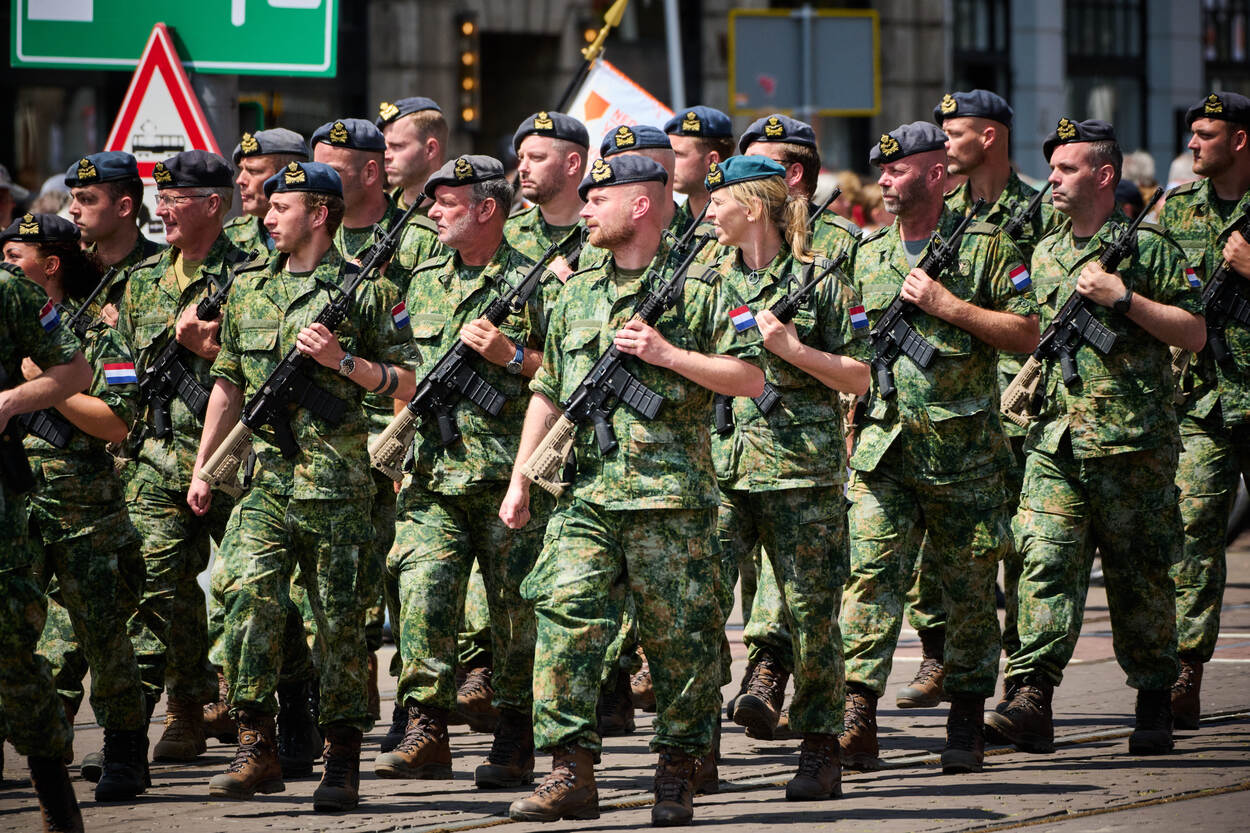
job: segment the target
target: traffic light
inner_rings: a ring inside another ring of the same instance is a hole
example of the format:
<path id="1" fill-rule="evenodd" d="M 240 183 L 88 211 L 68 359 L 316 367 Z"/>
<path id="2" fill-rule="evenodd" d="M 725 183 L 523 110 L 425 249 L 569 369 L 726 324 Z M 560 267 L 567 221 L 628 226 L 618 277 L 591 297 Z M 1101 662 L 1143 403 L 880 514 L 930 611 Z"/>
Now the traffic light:
<path id="1" fill-rule="evenodd" d="M 480 128 L 481 118 L 480 32 L 477 13 L 467 12 L 456 15 L 459 62 L 459 106 L 461 124 L 464 129 L 474 132 Z"/>

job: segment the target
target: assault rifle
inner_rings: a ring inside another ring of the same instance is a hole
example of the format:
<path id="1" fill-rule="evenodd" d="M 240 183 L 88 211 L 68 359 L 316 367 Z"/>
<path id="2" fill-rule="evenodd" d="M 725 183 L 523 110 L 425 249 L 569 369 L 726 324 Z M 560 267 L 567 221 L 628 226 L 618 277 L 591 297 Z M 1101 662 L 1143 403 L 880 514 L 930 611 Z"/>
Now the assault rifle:
<path id="1" fill-rule="evenodd" d="M 1039 340 L 1037 347 L 1001 396 L 1000 412 L 1017 425 L 1025 428 L 1037 412 L 1037 405 L 1042 393 L 1039 389 L 1043 361 L 1059 360 L 1064 385 L 1071 389 L 1080 381 L 1075 356 L 1082 344 L 1088 344 L 1103 355 L 1109 354 L 1117 339 L 1117 334 L 1101 323 L 1094 315 L 1096 304 L 1074 289 Z M 1137 229 L 1149 211 L 1162 195 L 1164 189 L 1158 188 L 1146 206 L 1123 231 L 1105 246 L 1098 259 L 1102 270 L 1113 273 L 1135 249 Z"/>
<path id="2" fill-rule="evenodd" d="M 1026 227 L 1030 225 L 1039 212 L 1044 197 L 1051 187 L 1051 183 L 1047 182 L 1022 209 L 1011 217 L 1002 227 L 1005 234 L 1014 241 L 1018 240 Z"/>
<path id="3" fill-rule="evenodd" d="M 292 346 L 283 359 L 244 407 L 239 422 L 226 437 L 196 476 L 216 488 L 235 482 L 239 466 L 243 463 L 250 448 L 252 434 L 266 424 L 273 429 L 275 443 L 284 458 L 291 459 L 298 455 L 300 448 L 290 425 L 290 414 L 297 407 L 306 408 L 331 427 L 340 424 L 346 415 L 347 406 L 344 401 L 315 384 L 309 374 L 311 358 Z M 346 318 L 357 288 L 365 279 L 372 279 L 378 270 L 392 258 L 405 228 L 414 213 L 427 201 L 422 197 L 415 201 L 395 223 L 371 245 L 361 258 L 359 267 L 348 263 L 344 269 L 346 276 L 334 297 L 323 307 L 314 320 L 334 333 Z"/>
<path id="4" fill-rule="evenodd" d="M 869 337 L 873 353 L 870 363 L 876 375 L 879 395 L 888 399 L 896 394 L 892 368 L 900 355 L 906 355 L 920 368 L 927 369 L 936 355 L 936 348 L 913 328 L 907 317 L 917 308 L 899 294 L 870 330 Z M 927 254 L 916 266 L 935 280 L 955 262 L 962 237 L 972 220 L 985 204 L 985 200 L 979 198 L 955 229 L 947 241 L 942 241 L 936 230 L 929 244 Z"/>
<path id="5" fill-rule="evenodd" d="M 664 400 L 661 396 L 644 385 L 624 364 L 625 355 L 612 344 L 604 352 L 563 405 L 564 412 L 522 467 L 522 474 L 552 495 L 560 496 L 567 484 L 556 481 L 555 476 L 571 455 L 577 427 L 588 421 L 592 423 L 600 453 L 607 456 L 619 446 L 610 420 L 617 407 L 623 403 L 644 419 L 653 420 Z M 671 308 L 682 296 L 688 272 L 702 248 L 714 238 L 706 233 L 696 238 L 668 281 L 645 295 L 635 307 L 633 318 L 654 326 L 664 312 Z"/>
<path id="6" fill-rule="evenodd" d="M 1204 285 L 1201 298 L 1206 321 L 1207 337 L 1206 347 L 1217 362 L 1223 364 L 1229 362 L 1232 357 L 1229 351 L 1224 331 L 1230 323 L 1237 323 L 1244 327 L 1250 326 L 1250 298 L 1246 293 L 1245 280 L 1232 269 L 1225 259 Z M 1192 356 L 1191 352 L 1173 347 L 1171 351 L 1173 369 L 1178 379 L 1187 371 Z M 1250 214 L 1246 214 L 1235 230 L 1250 240 Z"/>
<path id="7" fill-rule="evenodd" d="M 104 274 L 100 281 L 73 313 L 66 318 L 65 323 L 80 341 L 84 338 L 93 321 L 88 313 L 93 302 L 111 283 L 117 271 L 116 267 L 112 267 Z"/>
<path id="8" fill-rule="evenodd" d="M 35 482 L 22 440 L 28 434 L 39 437 L 59 449 L 65 448 L 72 436 L 73 426 L 62 416 L 51 409 L 42 410 L 16 415 L 10 418 L 0 435 L 0 478 L 9 489 L 16 493 L 26 492 L 34 488 Z M 0 365 L 0 389 L 7 389 L 14 386 L 5 368 Z"/>
<path id="9" fill-rule="evenodd" d="M 803 275 L 805 282 L 775 303 L 769 309 L 783 325 L 792 321 L 798 310 L 824 278 L 839 268 L 848 255 L 845 250 L 832 263 L 817 275 L 812 276 L 815 266 L 814 261 L 806 267 Z M 734 397 L 718 394 L 714 397 L 714 408 L 715 430 L 721 437 L 731 433 L 734 427 L 733 402 Z M 780 394 L 770 382 L 766 382 L 762 393 L 752 399 L 761 414 L 767 416 L 781 400 Z"/>
<path id="10" fill-rule="evenodd" d="M 467 398 L 491 416 L 497 416 L 508 399 L 478 373 L 474 366 L 480 355 L 458 338 L 420 382 L 413 397 L 380 435 L 370 452 L 372 465 L 397 482 L 403 479 L 402 463 L 415 435 L 419 418 L 435 418 L 439 429 L 441 444 L 446 448 L 461 438 L 452 413 L 463 397 Z M 491 301 L 481 315 L 497 328 L 509 315 L 521 312 L 541 280 L 547 261 L 560 249 L 560 242 L 551 245 L 516 287 Z"/>

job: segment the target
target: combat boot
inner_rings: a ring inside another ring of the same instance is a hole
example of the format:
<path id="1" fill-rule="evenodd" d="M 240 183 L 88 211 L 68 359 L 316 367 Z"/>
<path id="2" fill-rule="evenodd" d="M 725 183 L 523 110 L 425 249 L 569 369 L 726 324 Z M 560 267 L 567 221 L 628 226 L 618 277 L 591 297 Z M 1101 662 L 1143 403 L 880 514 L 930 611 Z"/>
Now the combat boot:
<path id="1" fill-rule="evenodd" d="M 705 766 L 703 757 L 696 757 L 682 750 L 669 747 L 661 747 L 654 779 L 653 791 L 655 798 L 651 816 L 653 826 L 681 826 L 691 824 L 693 817 L 693 798 L 696 782 Z"/>
<path id="2" fill-rule="evenodd" d="M 1003 678 L 1003 693 L 1001 698 L 995 706 L 994 712 L 1002 715 L 1009 707 L 1019 683 L 1019 679 L 1009 678 Z M 1011 743 L 997 731 L 992 724 L 988 715 L 984 718 L 983 731 L 984 740 L 987 744 L 1000 745 Z"/>
<path id="3" fill-rule="evenodd" d="M 396 748 L 405 736 L 408 719 L 408 710 L 397 701 L 393 707 L 391 724 L 388 730 L 379 743 L 380 752 L 389 752 Z M 449 724 L 455 722 L 449 719 Z"/>
<path id="4" fill-rule="evenodd" d="M 796 775 L 786 785 L 786 798 L 791 801 L 820 800 L 842 797 L 838 739 L 837 735 L 822 733 L 806 733 L 800 748 L 800 756 Z"/>
<path id="5" fill-rule="evenodd" d="M 499 718 L 499 710 L 493 706 L 492 667 L 484 666 L 471 669 L 467 672 L 464 682 L 458 689 L 456 699 L 456 712 L 475 732 L 492 733 Z"/>
<path id="6" fill-rule="evenodd" d="M 741 696 L 746 693 L 749 684 L 754 674 L 755 660 L 749 660 L 742 679 L 738 692 L 726 703 L 725 714 L 726 718 L 733 721 L 737 703 Z"/>
<path id="7" fill-rule="evenodd" d="M 476 768 L 474 778 L 477 788 L 512 788 L 533 783 L 535 759 L 532 724 L 530 715 L 510 708 L 503 708 L 486 762 Z"/>
<path id="8" fill-rule="evenodd" d="M 390 752 L 381 754 L 375 759 L 375 773 L 378 777 L 392 779 L 446 780 L 452 778 L 451 756 L 447 726 L 447 710 L 435 707 L 414 705 L 408 708 L 408 721 L 404 737 L 396 748 Z"/>
<path id="9" fill-rule="evenodd" d="M 206 751 L 202 705 L 191 700 L 183 698 L 170 698 L 168 702 L 164 730 L 153 750 L 153 759 L 158 761 L 191 762 Z"/>
<path id="10" fill-rule="evenodd" d="M 789 675 L 781 666 L 780 662 L 767 652 L 761 652 L 758 658 L 744 694 L 738 698 L 734 711 L 733 722 L 745 727 L 747 736 L 756 739 L 773 740 L 784 698 L 784 694 Z"/>
<path id="11" fill-rule="evenodd" d="M 875 771 L 880 767 L 876 717 L 878 696 L 857 683 L 847 683 L 844 719 L 844 730 L 838 737 L 840 763 L 844 768 L 862 771 Z"/>
<path id="12" fill-rule="evenodd" d="M 210 780 L 209 789 L 210 796 L 221 798 L 246 799 L 253 797 L 255 793 L 270 794 L 284 791 L 285 787 L 276 750 L 274 716 L 244 711 L 238 711 L 235 716 L 239 729 L 238 745 L 235 756 L 224 773 L 215 776 Z"/>
<path id="13" fill-rule="evenodd" d="M 642 662 L 642 668 L 630 677 L 631 700 L 634 707 L 639 710 L 653 714 L 656 710 L 656 701 L 652 678 L 649 667 L 649 662 L 640 647 L 637 653 Z"/>
<path id="14" fill-rule="evenodd" d="M 230 708 L 228 702 L 228 684 L 222 672 L 218 670 L 217 674 L 218 688 L 218 697 L 216 702 L 203 706 L 203 714 L 204 732 L 207 737 L 212 737 L 223 744 L 232 745 L 237 742 L 237 726 L 230 715 Z"/>
<path id="15" fill-rule="evenodd" d="M 381 714 L 379 682 L 379 666 L 376 651 L 369 651 L 367 657 L 367 708 L 369 717 L 375 721 L 380 720 Z"/>
<path id="16" fill-rule="evenodd" d="M 922 662 L 912 682 L 898 691 L 896 698 L 896 704 L 899 709 L 932 708 L 937 706 L 946 699 L 943 686 L 944 682 L 944 672 L 943 659 L 945 636 L 945 628 L 922 629 L 919 633 L 922 645 Z"/>
<path id="17" fill-rule="evenodd" d="M 359 774 L 362 731 L 356 727 L 339 723 L 326 726 L 325 758 L 323 776 L 313 795 L 314 811 L 327 812 L 355 809 L 359 802 Z"/>
<path id="18" fill-rule="evenodd" d="M 984 756 L 983 711 L 985 702 L 983 698 L 958 696 L 952 698 L 948 716 L 946 745 L 941 755 L 942 768 L 945 774 L 981 772 Z"/>
<path id="19" fill-rule="evenodd" d="M 1204 667 L 1202 662 L 1181 658 L 1179 675 L 1171 690 L 1171 705 L 1174 729 L 1192 731 L 1199 729 L 1201 712 L 1200 703 L 1200 690 Z"/>
<path id="20" fill-rule="evenodd" d="M 120 730 L 104 728 L 103 770 L 95 789 L 95 799 L 100 802 L 130 800 L 143 793 L 151 783 L 147 762 L 148 742 L 146 728 L 137 730 Z"/>
<path id="21" fill-rule="evenodd" d="M 277 717 L 277 754 L 284 778 L 293 779 L 312 775 L 314 763 L 322 751 L 323 739 L 311 711 L 308 693 L 308 683 L 301 681 L 279 685 L 277 691 L 279 710 Z"/>
<path id="22" fill-rule="evenodd" d="M 1019 751 L 1040 754 L 1048 754 L 1054 752 L 1052 702 L 1054 685 L 1039 675 L 1030 675 L 1016 681 L 1010 702 L 1001 711 L 997 710 L 985 714 L 984 723 L 1007 742 L 1013 744 Z"/>
<path id="23" fill-rule="evenodd" d="M 788 706 L 783 708 L 779 716 L 777 725 L 773 734 L 773 740 L 779 741 L 784 740 L 792 740 L 800 737 L 791 727 Z"/>
<path id="24" fill-rule="evenodd" d="M 597 726 L 600 737 L 615 737 L 627 735 L 635 731 L 636 724 L 628 674 L 618 668 L 611 681 L 600 689 L 599 699 L 596 708 Z"/>
<path id="25" fill-rule="evenodd" d="M 562 819 L 587 820 L 599 818 L 598 796 L 593 767 L 594 752 L 582 746 L 572 745 L 553 750 L 552 770 L 529 797 L 515 801 L 509 806 L 509 816 L 512 820 L 549 822 Z"/>
<path id="26" fill-rule="evenodd" d="M 27 758 L 32 781 L 38 799 L 45 833 L 82 833 L 83 822 L 65 764 L 60 757 L 32 757 Z"/>
<path id="27" fill-rule="evenodd" d="M 1133 755 L 1142 755 L 1165 754 L 1173 750 L 1173 721 L 1171 707 L 1171 692 L 1165 688 L 1157 690 L 1141 690 L 1137 692 L 1134 729 L 1129 738 L 1129 752 Z"/>

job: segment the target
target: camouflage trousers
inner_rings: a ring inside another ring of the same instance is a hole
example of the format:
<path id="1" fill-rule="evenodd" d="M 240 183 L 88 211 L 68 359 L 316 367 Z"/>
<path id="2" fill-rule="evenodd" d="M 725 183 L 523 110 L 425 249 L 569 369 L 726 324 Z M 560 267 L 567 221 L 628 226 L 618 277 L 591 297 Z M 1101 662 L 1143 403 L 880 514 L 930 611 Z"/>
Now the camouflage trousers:
<path id="1" fill-rule="evenodd" d="M 540 549 L 549 503 L 540 499 L 533 502 L 531 522 L 520 531 L 509 530 L 496 516 L 508 485 L 497 481 L 475 492 L 458 495 L 437 494 L 411 482 L 401 492 L 395 542 L 387 559 L 387 570 L 398 582 L 403 639 L 400 644 L 403 661 L 396 702 L 450 709 L 455 706 L 455 675 L 467 584 L 472 564 L 476 561 L 482 570 L 492 641 L 494 705 L 526 712 L 531 708 L 534 622 L 532 605 L 520 595 L 521 582 L 533 566 Z"/>
<path id="2" fill-rule="evenodd" d="M 468 581 L 465 598 L 462 624 L 458 639 L 459 664 L 463 667 L 470 668 L 491 664 L 491 637 L 489 611 L 484 582 L 479 564 L 474 559 Z"/>
<path id="3" fill-rule="evenodd" d="M 27 533 L 27 516 L 23 498 L 0 486 L 0 527 L 6 531 L 0 543 L 0 709 L 16 718 L 6 721 L 8 738 L 21 755 L 60 758 L 72 749 L 72 728 L 54 687 L 47 661 L 35 651 L 45 620 L 46 600 L 37 571 L 39 550 Z"/>
<path id="4" fill-rule="evenodd" d="M 743 641 L 747 648 L 749 662 L 756 662 L 761 654 L 766 652 L 779 662 L 786 671 L 793 671 L 794 663 L 792 636 L 783 612 L 782 597 L 770 558 L 758 548 L 753 555 L 753 568 L 756 574 L 751 601 L 752 607 L 748 616 L 745 611 L 747 603 L 747 577 L 743 572 L 742 603 L 744 607 L 744 624 Z"/>
<path id="5" fill-rule="evenodd" d="M 936 570 L 932 565 L 936 557 L 932 551 L 930 540 L 927 535 L 921 547 L 917 570 L 907 596 L 908 622 L 918 631 L 946 628 L 946 617 L 942 602 L 941 584 Z M 1004 653 L 1010 655 L 1019 645 L 1016 623 L 1018 604 L 1017 588 L 1023 561 L 1014 542 L 1003 558 L 1005 611 L 1002 639 Z M 1022 488 L 1025 457 L 1023 448 L 1024 436 L 1008 436 L 1016 464 L 1005 474 L 1008 499 L 1008 515 L 1013 517 L 1019 505 L 1019 496 Z"/>
<path id="6" fill-rule="evenodd" d="M 994 693 L 1001 644 L 994 592 L 998 563 L 1010 546 L 1010 525 L 1001 473 L 963 482 L 937 485 L 917 480 L 897 465 L 882 464 L 873 472 L 854 472 L 848 491 L 850 502 L 851 575 L 842 598 L 841 618 L 847 681 L 863 685 L 880 697 L 883 693 L 903 621 L 903 609 L 923 538 L 928 534 L 938 557 L 935 564 L 948 621 L 943 662 L 946 672 L 945 691 L 952 696 L 987 697 Z"/>
<path id="7" fill-rule="evenodd" d="M 1020 508 L 1014 522 L 1024 564 L 1019 586 L 1018 627 L 1021 645 L 1008 659 L 1005 676 L 1012 679 L 1035 673 L 1059 685 L 1080 634 L 1091 566 L 1096 547 L 1101 553 L 1115 654 L 1132 688 L 1152 690 L 1169 688 L 1177 676 L 1175 589 L 1167 571 L 1182 552 L 1184 536 L 1174 479 L 1179 450 L 1174 446 L 1081 460 L 1074 458 L 1066 441 L 1058 454 L 1029 451 Z"/>
<path id="8" fill-rule="evenodd" d="M 621 629 L 621 618 L 630 597 L 635 605 L 639 638 L 648 658 L 658 705 L 651 748 L 674 747 L 698 756 L 709 752 L 720 703 L 719 676 L 707 671 L 717 667 L 724 623 L 718 605 L 720 559 L 715 534 L 716 508 L 613 511 L 575 498 L 559 504 L 547 525 L 541 556 L 522 586 L 523 597 L 533 601 L 537 623 L 537 641 L 534 657 L 534 729 L 536 749 L 547 750 L 575 743 L 598 753 L 601 747 L 595 712 L 607 649 Z"/>
<path id="9" fill-rule="evenodd" d="M 849 569 L 846 504 L 841 487 L 752 492 L 724 489 L 718 515 L 718 533 L 722 549 L 722 563 L 739 561 L 762 549 L 775 577 L 783 621 L 792 637 L 794 696 L 789 709 L 791 728 L 800 733 L 840 734 L 845 696 L 845 675 L 838 618 L 842 587 Z M 727 618 L 733 606 L 732 584 L 722 582 L 721 613 Z"/>
<path id="10" fill-rule="evenodd" d="M 376 589 L 369 497 L 305 501 L 254 488 L 241 498 L 232 514 L 221 546 L 227 567 L 222 590 L 225 612 L 225 674 L 230 686 L 229 701 L 232 707 L 271 715 L 278 711 L 275 695 L 294 619 L 287 601 L 296 568 L 316 625 L 316 640 L 320 678 L 320 720 L 323 725 L 346 723 L 368 732 L 372 727 L 367 701 L 367 655 L 364 632 L 365 611 Z"/>
<path id="11" fill-rule="evenodd" d="M 128 626 L 146 696 L 157 702 L 164 688 L 171 698 L 181 698 L 202 704 L 216 701 L 217 683 L 208 663 L 209 646 L 206 599 L 196 577 L 209 566 L 211 537 L 220 540 L 233 503 L 224 495 L 216 492 L 210 512 L 201 518 L 190 511 L 184 491 L 168 489 L 146 479 L 133 478 L 128 489 L 130 518 L 142 537 L 141 551 L 146 573 L 143 597 Z"/>
<path id="12" fill-rule="evenodd" d="M 1216 647 L 1226 576 L 1225 548 L 1228 522 L 1242 475 L 1250 475 L 1250 425 L 1225 426 L 1221 418 L 1204 420 L 1186 418 L 1181 423 L 1182 445 L 1176 476 L 1185 536 L 1183 556 L 1170 570 L 1176 591 L 1177 643 L 1179 656 L 1193 661 L 1208 662 Z"/>
<path id="13" fill-rule="evenodd" d="M 379 471 L 372 469 L 371 474 L 375 484 L 375 490 L 371 519 L 374 530 L 373 552 L 377 561 L 377 591 L 374 601 L 366 611 L 366 642 L 369 652 L 377 651 L 383 645 L 383 632 L 386 616 L 389 610 L 392 627 L 392 636 L 398 646 L 399 638 L 397 589 L 385 569 L 386 558 L 394 542 L 396 531 L 396 501 L 395 482 Z M 398 662 L 393 660 L 390 674 L 398 677 Z"/>

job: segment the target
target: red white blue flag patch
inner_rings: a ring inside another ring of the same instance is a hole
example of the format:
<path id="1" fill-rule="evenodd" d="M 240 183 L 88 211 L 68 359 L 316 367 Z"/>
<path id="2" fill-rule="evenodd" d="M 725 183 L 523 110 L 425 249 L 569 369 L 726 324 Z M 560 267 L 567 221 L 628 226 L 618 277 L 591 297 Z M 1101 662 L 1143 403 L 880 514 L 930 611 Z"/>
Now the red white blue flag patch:
<path id="1" fill-rule="evenodd" d="M 1023 291 L 1031 286 L 1031 279 L 1027 267 L 1023 264 L 1021 264 L 1010 271 L 1009 276 L 1013 284 L 1017 291 Z"/>
<path id="2" fill-rule="evenodd" d="M 60 316 L 55 304 L 50 299 L 39 312 L 39 319 L 41 324 L 46 331 L 51 332 L 59 326 L 60 322 Z"/>
<path id="3" fill-rule="evenodd" d="M 1201 289 L 1202 285 L 1196 274 L 1195 270 L 1190 266 L 1186 266 L 1184 272 L 1186 278 L 1191 287 Z"/>
<path id="4" fill-rule="evenodd" d="M 134 362 L 118 362 L 116 363 L 107 363 L 103 365 L 103 371 L 106 384 L 113 385 L 131 383 L 136 383 L 137 379 Z"/>
<path id="5" fill-rule="evenodd" d="M 869 322 L 863 305 L 851 307 L 849 311 L 850 319 L 853 329 L 858 330 L 869 326 Z"/>
<path id="6" fill-rule="evenodd" d="M 392 308 L 391 314 L 394 324 L 397 329 L 402 329 L 409 326 L 410 320 L 409 316 L 407 312 L 405 302 L 401 301 L 399 304 Z"/>
<path id="7" fill-rule="evenodd" d="M 729 312 L 729 316 L 738 333 L 744 331 L 752 327 L 756 326 L 756 321 L 751 310 L 745 304 Z"/>

